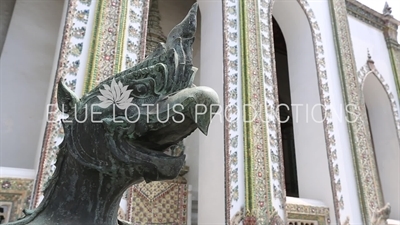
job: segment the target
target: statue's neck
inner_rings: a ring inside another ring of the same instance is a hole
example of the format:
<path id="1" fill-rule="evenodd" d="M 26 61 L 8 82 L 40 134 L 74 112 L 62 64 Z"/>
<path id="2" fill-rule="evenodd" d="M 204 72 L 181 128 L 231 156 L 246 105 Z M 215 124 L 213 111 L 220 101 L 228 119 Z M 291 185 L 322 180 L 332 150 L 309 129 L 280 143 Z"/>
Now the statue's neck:
<path id="1" fill-rule="evenodd" d="M 54 186 L 51 194 L 46 201 L 43 211 L 35 218 L 35 222 L 43 224 L 100 224 L 115 225 L 117 222 L 117 216 L 120 200 L 123 193 L 133 182 L 128 179 L 124 179 L 125 175 L 111 177 L 96 170 L 84 168 L 75 160 L 71 157 L 67 156 L 62 164 L 59 177 Z"/>

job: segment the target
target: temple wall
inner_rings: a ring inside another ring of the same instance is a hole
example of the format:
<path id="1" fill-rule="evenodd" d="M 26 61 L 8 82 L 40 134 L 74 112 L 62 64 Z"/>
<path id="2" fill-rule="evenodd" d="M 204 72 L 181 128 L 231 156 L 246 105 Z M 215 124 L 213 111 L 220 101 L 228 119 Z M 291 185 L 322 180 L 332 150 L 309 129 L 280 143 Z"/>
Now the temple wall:
<path id="1" fill-rule="evenodd" d="M 372 59 L 377 72 L 368 74 L 362 74 L 364 77 L 360 81 L 362 82 L 361 86 L 364 99 L 368 110 L 369 118 L 369 123 L 373 140 L 375 156 L 379 174 L 379 181 L 382 189 L 384 201 L 392 204 L 392 212 L 389 218 L 396 219 L 400 219 L 399 211 L 400 203 L 398 191 L 399 185 L 399 178 L 394 176 L 395 172 L 400 170 L 400 163 L 399 152 L 400 146 L 398 136 L 398 132 L 395 126 L 395 119 L 393 110 L 398 110 L 399 99 L 397 95 L 395 82 L 389 53 L 384 35 L 382 31 L 376 28 L 366 24 L 349 15 L 349 23 L 352 30 L 351 34 L 357 69 L 360 70 L 366 63 L 368 56 L 365 52 L 369 50 Z M 392 101 L 396 104 L 392 107 Z"/>
<path id="2" fill-rule="evenodd" d="M 299 181 L 300 197 L 321 201 L 329 207 L 331 224 L 338 223 L 336 214 L 340 214 L 340 223 L 344 224 L 347 219 L 353 224 L 362 224 L 361 213 L 352 152 L 347 122 L 345 117 L 342 87 L 328 1 L 307 1 L 312 11 L 304 12 L 297 1 L 276 0 L 272 11 L 284 33 L 288 49 L 289 73 L 292 91 L 292 104 L 308 104 L 308 111 L 303 110 L 299 116 L 306 116 L 309 120 L 302 120 L 295 127 L 297 162 Z M 0 176 L 34 179 L 33 174 L 37 167 L 38 147 L 42 147 L 42 137 L 45 124 L 46 104 L 50 102 L 49 87 L 53 89 L 56 61 L 58 54 L 61 23 L 65 1 L 61 0 L 47 2 L 24 0 L 17 0 L 0 61 L 1 83 L 1 139 Z M 190 168 L 189 173 L 185 176 L 198 203 L 198 224 L 226 224 L 225 210 L 232 210 L 230 217 L 237 211 L 240 218 L 240 204 L 230 203 L 231 196 L 226 196 L 226 188 L 233 192 L 228 180 L 226 172 L 226 143 L 224 131 L 223 113 L 215 117 L 210 127 L 208 137 L 197 131 L 185 140 L 187 159 L 187 164 Z M 199 0 L 200 11 L 198 31 L 194 45 L 194 65 L 199 68 L 194 84 L 214 88 L 220 97 L 221 107 L 228 90 L 224 90 L 224 68 L 229 60 L 223 58 L 223 4 L 221 0 Z M 393 73 L 385 39 L 382 31 L 348 15 L 357 70 L 366 64 L 368 48 L 377 68 L 393 94 L 395 101 L 399 105 Z M 165 36 L 183 18 L 194 1 L 180 0 L 158 1 L 162 28 Z M 84 43 L 75 92 L 81 93 L 84 85 L 83 78 L 88 60 L 90 36 L 93 28 L 94 13 L 91 13 L 88 20 L 87 35 L 80 43 Z M 314 106 L 321 103 L 320 94 L 329 86 L 328 96 L 322 101 L 329 101 L 328 105 L 333 117 L 329 128 L 313 120 L 321 121 L 321 110 L 311 111 Z M 318 50 L 319 56 L 315 55 L 313 34 L 317 29 L 322 44 Z M 319 83 L 318 68 L 323 68 L 326 73 L 326 83 Z M 385 182 L 390 184 L 391 169 L 383 172 Z M 375 95 L 370 93 L 367 97 L 374 103 L 379 104 Z M 313 13 L 316 23 L 309 24 L 308 16 Z M 274 206 L 279 205 L 275 197 L 271 201 Z M 242 170 L 239 175 L 244 184 L 244 174 Z M 390 160 L 390 155 L 384 155 L 383 161 Z M 238 151 L 243 154 L 243 147 L 239 144 Z M 244 160 L 238 160 L 241 167 Z M 237 96 L 242 97 L 240 89 Z M 239 143 L 244 140 L 240 135 Z M 240 196 L 244 195 L 241 187 Z M 93 0 L 91 12 L 95 5 Z M 399 219 L 397 213 L 394 219 Z"/>
<path id="3" fill-rule="evenodd" d="M 322 1 L 309 1 L 319 25 L 321 32 L 321 36 L 324 49 L 325 63 L 327 74 L 327 79 L 329 83 L 329 97 L 333 119 L 334 147 L 337 159 L 336 160 L 338 170 L 335 173 L 334 183 L 337 183 L 337 190 L 331 190 L 337 193 L 338 198 L 333 201 L 338 201 L 339 210 L 342 224 L 348 218 L 352 224 L 361 224 L 362 220 L 358 197 L 357 192 L 357 185 L 353 160 L 350 144 L 350 139 L 348 131 L 347 119 L 345 116 L 345 106 L 338 64 L 338 60 L 335 45 L 334 35 L 332 26 L 333 22 L 330 14 L 329 3 Z M 332 157 L 333 153 L 327 153 Z M 335 209 L 331 208 L 331 213 Z"/>
<path id="4" fill-rule="evenodd" d="M 400 187 L 400 177 L 395 175 L 400 169 L 400 145 L 396 130 L 395 124 L 393 118 L 394 117 L 393 112 L 390 106 L 390 101 L 385 90 L 380 81 L 375 75 L 371 73 L 365 79 L 363 91 L 365 101 L 368 108 L 369 119 L 374 146 L 376 161 L 379 173 L 380 183 L 383 193 L 384 201 L 390 203 L 392 208 L 390 218 L 400 220 L 400 195 L 399 191 Z"/>
<path id="5" fill-rule="evenodd" d="M 386 42 L 384 35 L 382 31 L 355 18 L 351 16 L 348 16 L 351 33 L 351 37 L 353 44 L 353 49 L 355 57 L 356 65 L 358 70 L 363 66 L 364 66 L 367 60 L 367 51 L 368 49 L 375 63 L 375 67 L 380 73 L 388 84 L 391 92 L 394 94 L 398 106 L 399 104 L 399 96 L 397 96 L 396 87 L 389 54 Z"/>
<path id="6" fill-rule="evenodd" d="M 297 2 L 276 1 L 273 7 L 273 14 L 281 28 L 284 35 L 287 47 L 288 55 L 289 76 L 291 92 L 293 122 L 294 130 L 296 158 L 299 193 L 300 198 L 320 200 L 333 209 L 333 201 L 325 139 L 321 112 L 318 79 L 316 68 L 316 63 L 310 26 L 305 14 Z M 335 218 L 333 210 L 331 210 L 331 218 Z M 285 17 L 288 13 L 293 17 Z M 294 24 L 292 20 L 298 21 Z"/>
<path id="7" fill-rule="evenodd" d="M 340 222 L 335 220 L 339 217 L 342 222 L 351 217 L 351 223 L 361 223 L 361 214 L 359 206 L 358 196 L 354 194 L 357 190 L 349 138 L 344 109 L 343 96 L 336 52 L 328 2 L 316 1 L 309 1 L 310 9 L 305 12 L 296 8 L 293 2 L 275 2 L 273 13 L 285 36 L 288 52 L 288 57 L 292 104 L 301 104 L 308 106 L 308 110 L 300 107 L 297 113 L 293 110 L 300 117 L 298 123 L 294 125 L 296 150 L 297 170 L 299 182 L 299 192 L 300 198 L 316 199 L 323 202 L 330 208 L 330 217 L 333 224 Z M 322 124 L 321 111 L 318 110 L 320 103 L 325 111 L 330 111 L 331 118 L 325 116 L 328 126 Z M 317 80 L 316 68 L 322 70 L 317 73 L 321 80 Z M 312 33 L 316 34 L 317 40 L 312 40 Z M 321 76 L 326 70 L 326 78 Z M 328 89 L 328 94 L 321 94 Z M 308 18 L 305 18 L 304 13 L 308 14 Z M 288 10 L 290 10 L 290 17 L 288 17 Z M 313 41 L 317 43 L 313 47 Z"/>
<path id="8" fill-rule="evenodd" d="M 0 167 L 12 167 L 30 169 L 35 169 L 37 157 L 37 146 L 42 140 L 42 134 L 41 130 L 48 100 L 47 98 L 49 83 L 51 83 L 53 65 L 57 48 L 57 39 L 59 35 L 60 25 L 64 2 L 63 0 L 51 1 L 40 1 L 18 0 L 16 3 L 0 61 L 1 69 L 1 86 L 0 88 L 2 97 L 1 118 L 1 150 Z"/>

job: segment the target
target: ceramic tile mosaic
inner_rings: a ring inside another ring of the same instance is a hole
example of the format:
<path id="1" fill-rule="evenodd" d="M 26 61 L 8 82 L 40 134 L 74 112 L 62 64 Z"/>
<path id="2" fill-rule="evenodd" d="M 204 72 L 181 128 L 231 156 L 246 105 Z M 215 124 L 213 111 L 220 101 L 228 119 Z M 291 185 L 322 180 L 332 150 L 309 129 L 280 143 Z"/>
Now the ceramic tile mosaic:
<path id="1" fill-rule="evenodd" d="M 126 51 L 124 52 L 125 60 L 125 68 L 129 68 L 136 64 L 144 58 L 146 42 L 147 24 L 147 19 L 149 8 L 149 1 L 143 0 L 130 0 L 128 9 L 127 22 L 127 36 L 125 45 Z"/>
<path id="2" fill-rule="evenodd" d="M 187 224 L 188 187 L 188 186 L 183 178 L 182 180 L 169 182 L 164 181 L 162 182 L 142 183 L 133 186 L 132 199 L 130 207 L 131 209 L 131 217 L 129 221 L 135 224 L 170 224 L 183 225 Z"/>
<path id="3" fill-rule="evenodd" d="M 286 210 L 288 214 L 288 221 L 293 222 L 292 224 L 296 224 L 294 222 L 307 220 L 305 221 L 315 221 L 320 225 L 329 225 L 331 221 L 330 222 L 329 213 L 329 208 L 327 207 L 320 207 L 307 205 L 291 204 L 287 204 L 286 206 Z M 300 223 L 303 224 L 305 223 Z"/>
<path id="4" fill-rule="evenodd" d="M 226 221 L 236 221 L 237 216 L 241 220 L 243 216 L 243 210 L 245 202 L 244 195 L 244 159 L 242 142 L 243 138 L 243 130 L 241 122 L 242 121 L 241 110 L 241 93 L 240 72 L 240 61 L 239 8 L 239 0 L 223 0 L 224 15 L 224 22 L 223 26 L 224 32 L 224 72 L 225 82 L 224 93 L 226 93 L 224 97 L 226 117 L 225 124 L 225 154 L 226 166 L 225 170 L 226 178 L 225 182 L 226 204 Z"/>
<path id="5" fill-rule="evenodd" d="M 34 180 L 30 179 L 3 178 L 0 178 L 0 203 L 7 203 L 7 205 L 11 205 L 11 210 L 10 215 L 9 222 L 15 221 L 20 218 L 24 216 L 23 210 L 29 208 L 31 201 L 31 196 L 33 188 Z"/>
<path id="6" fill-rule="evenodd" d="M 96 8 L 96 12 L 98 12 L 95 17 L 92 39 L 91 44 L 91 49 L 89 57 L 87 73 L 85 79 L 84 91 L 87 92 L 96 86 L 102 81 L 115 74 L 122 71 L 122 62 L 124 49 L 123 46 L 126 27 L 126 21 L 128 6 L 128 0 L 118 1 L 120 0 L 106 0 L 97 2 Z"/>

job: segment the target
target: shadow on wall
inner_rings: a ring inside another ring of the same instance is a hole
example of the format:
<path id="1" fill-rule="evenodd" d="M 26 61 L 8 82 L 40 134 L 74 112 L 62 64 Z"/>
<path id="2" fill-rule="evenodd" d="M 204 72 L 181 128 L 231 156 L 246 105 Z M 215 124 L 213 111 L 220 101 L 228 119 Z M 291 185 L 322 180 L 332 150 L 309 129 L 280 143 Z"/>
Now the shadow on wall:
<path id="1" fill-rule="evenodd" d="M 8 28 L 10 23 L 16 0 L 1 0 L 0 15 L 0 58 L 3 48 L 4 44 L 7 34 Z"/>

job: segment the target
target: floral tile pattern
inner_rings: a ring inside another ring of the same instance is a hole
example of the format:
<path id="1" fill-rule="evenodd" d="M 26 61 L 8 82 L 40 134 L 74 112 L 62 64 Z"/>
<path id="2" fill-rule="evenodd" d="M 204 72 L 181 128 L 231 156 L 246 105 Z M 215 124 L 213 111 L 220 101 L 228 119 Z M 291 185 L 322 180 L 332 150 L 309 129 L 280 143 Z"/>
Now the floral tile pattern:
<path id="1" fill-rule="evenodd" d="M 87 73 L 85 79 L 84 92 L 88 92 L 102 81 L 116 73 L 121 72 L 122 68 L 122 55 L 124 50 L 122 44 L 124 39 L 124 35 L 126 27 L 126 18 L 128 6 L 127 7 L 128 1 L 126 0 L 121 1 L 115 0 L 105 0 L 97 2 L 96 9 L 96 15 L 94 21 L 94 25 L 89 57 Z"/>
<path id="2" fill-rule="evenodd" d="M 130 205 L 131 217 L 127 220 L 135 224 L 176 224 L 183 225 L 187 224 L 188 186 L 184 180 L 168 182 L 164 181 L 163 182 L 141 183 L 132 187 L 132 194 L 131 198 L 132 200 Z"/>
<path id="3" fill-rule="evenodd" d="M 240 41 L 239 28 L 239 0 L 226 0 L 223 2 L 224 16 L 224 72 L 225 82 L 224 93 L 226 93 L 224 97 L 226 117 L 225 124 L 225 152 L 226 166 L 225 170 L 226 176 L 225 184 L 226 202 L 226 221 L 231 221 L 233 217 L 237 217 L 238 213 L 241 217 L 245 202 L 244 195 L 244 158 L 241 141 L 243 138 L 242 124 L 240 124 L 241 118 L 241 105 L 240 69 L 239 45 Z"/>
<path id="4" fill-rule="evenodd" d="M 127 27 L 127 37 L 125 45 L 126 45 L 125 58 L 125 68 L 129 68 L 138 63 L 142 59 L 144 58 L 146 42 L 147 24 L 147 19 L 149 8 L 149 1 L 143 0 L 130 0 L 129 3 Z"/>

